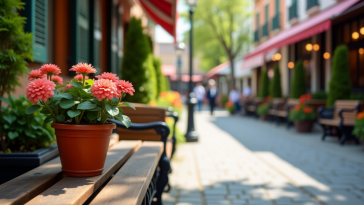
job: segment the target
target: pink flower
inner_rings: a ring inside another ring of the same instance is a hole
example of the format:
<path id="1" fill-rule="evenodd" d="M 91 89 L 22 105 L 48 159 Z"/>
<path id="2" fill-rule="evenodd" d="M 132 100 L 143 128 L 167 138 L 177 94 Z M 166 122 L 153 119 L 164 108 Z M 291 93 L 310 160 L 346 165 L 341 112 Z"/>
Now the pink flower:
<path id="1" fill-rule="evenodd" d="M 36 80 L 30 82 L 26 88 L 26 95 L 27 97 L 30 101 L 31 102 L 35 104 L 40 100 L 42 100 L 45 102 L 54 95 L 54 90 L 56 86 L 57 85 L 53 82 L 44 78 L 39 78 L 41 79 L 34 79 Z"/>
<path id="2" fill-rule="evenodd" d="M 75 76 L 74 79 L 78 80 L 80 83 L 83 79 L 83 75 L 81 74 L 79 74 Z M 89 79 L 89 77 L 87 76 L 85 76 L 85 80 Z"/>
<path id="3" fill-rule="evenodd" d="M 100 101 L 107 98 L 111 100 L 114 96 L 116 97 L 120 97 L 120 93 L 119 95 L 115 84 L 111 80 L 105 79 L 99 79 L 101 80 L 96 80 L 90 89 L 93 96 L 95 97 Z"/>
<path id="4" fill-rule="evenodd" d="M 132 83 L 128 82 L 130 81 L 118 80 L 116 83 L 117 88 L 119 93 L 127 93 L 131 95 L 132 97 L 135 90 L 133 87 Z"/>
<path id="5" fill-rule="evenodd" d="M 73 85 L 69 83 L 69 84 L 66 85 L 66 89 L 71 89 L 69 88 L 73 87 Z"/>
<path id="6" fill-rule="evenodd" d="M 119 79 L 116 74 L 105 72 L 100 75 L 96 76 L 96 78 L 101 79 L 108 79 L 114 82 L 118 81 Z"/>
<path id="7" fill-rule="evenodd" d="M 57 75 L 61 73 L 61 71 L 57 65 L 51 64 L 45 64 L 40 68 L 40 72 L 43 74 L 50 75 Z"/>
<path id="8" fill-rule="evenodd" d="M 51 79 L 52 81 L 58 85 L 63 85 L 63 79 L 59 76 L 53 75 Z"/>
<path id="9" fill-rule="evenodd" d="M 81 74 L 86 75 L 90 73 L 96 73 L 96 69 L 93 68 L 91 64 L 83 63 L 78 63 L 77 65 L 71 66 L 73 67 L 69 70 L 72 71 L 76 71 L 77 74 Z"/>
<path id="10" fill-rule="evenodd" d="M 29 80 L 31 81 L 35 79 L 42 78 L 46 78 L 46 75 L 41 73 L 41 71 L 39 70 L 33 70 L 29 73 L 28 80 Z"/>

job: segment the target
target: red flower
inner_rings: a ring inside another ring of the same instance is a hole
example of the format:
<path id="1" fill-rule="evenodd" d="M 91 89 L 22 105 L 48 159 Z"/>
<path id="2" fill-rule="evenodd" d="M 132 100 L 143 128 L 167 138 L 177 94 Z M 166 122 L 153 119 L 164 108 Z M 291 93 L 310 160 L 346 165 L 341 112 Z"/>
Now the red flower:
<path id="1" fill-rule="evenodd" d="M 295 111 L 299 111 L 301 107 L 301 105 L 297 105 L 296 107 L 295 105 Z"/>
<path id="2" fill-rule="evenodd" d="M 312 109 L 309 107 L 305 107 L 303 110 L 304 113 L 308 114 L 312 113 Z"/>
<path id="3" fill-rule="evenodd" d="M 30 81 L 41 78 L 46 78 L 46 75 L 41 73 L 41 71 L 39 70 L 33 70 L 29 73 L 28 80 L 30 80 Z"/>
<path id="4" fill-rule="evenodd" d="M 66 89 L 71 89 L 69 88 L 73 87 L 73 85 L 69 83 L 69 84 L 66 85 Z"/>
<path id="5" fill-rule="evenodd" d="M 364 118 L 364 112 L 361 112 L 357 114 L 357 119 L 360 120 Z"/>
<path id="6" fill-rule="evenodd" d="M 53 82 L 44 78 L 39 78 L 41 79 L 34 79 L 36 80 L 30 82 L 26 88 L 26 95 L 27 97 L 30 101 L 31 102 L 35 104 L 40 100 L 42 100 L 45 102 L 54 95 L 54 90 L 56 86 L 57 85 Z"/>
<path id="7" fill-rule="evenodd" d="M 61 71 L 57 65 L 51 64 L 45 64 L 40 68 L 40 72 L 43 74 L 50 75 L 57 75 L 61 73 Z"/>
<path id="8" fill-rule="evenodd" d="M 132 83 L 128 82 L 130 81 L 119 80 L 116 82 L 116 86 L 119 93 L 127 93 L 131 95 L 132 97 L 135 90 L 133 87 Z"/>
<path id="9" fill-rule="evenodd" d="M 69 70 L 72 71 L 76 71 L 77 75 L 78 74 L 86 75 L 91 73 L 95 73 L 97 72 L 96 69 L 93 68 L 91 64 L 83 63 L 78 63 L 77 65 L 71 66 L 73 67 Z"/>
<path id="10" fill-rule="evenodd" d="M 83 75 L 81 74 L 79 74 L 75 76 L 74 79 L 78 80 L 80 83 L 83 79 Z M 89 79 L 89 77 L 87 76 L 85 76 L 85 80 Z"/>
<path id="11" fill-rule="evenodd" d="M 299 100 L 301 104 L 305 103 L 306 100 L 311 99 L 312 99 L 312 95 L 310 94 L 305 94 L 301 96 Z"/>
<path id="12" fill-rule="evenodd" d="M 63 79 L 59 76 L 53 75 L 51 79 L 52 81 L 58 85 L 63 85 Z"/>
<path id="13" fill-rule="evenodd" d="M 116 97 L 120 97 L 120 94 L 118 94 L 118 91 L 115 84 L 111 80 L 105 79 L 101 79 L 95 81 L 90 90 L 91 90 L 92 95 L 98 99 L 100 101 L 107 98 L 111 100 L 114 96 Z"/>
<path id="14" fill-rule="evenodd" d="M 100 74 L 102 75 L 94 76 L 98 79 L 108 79 L 114 82 L 117 82 L 119 79 L 116 74 L 111 73 L 107 72 L 103 72 L 105 73 Z"/>
<path id="15" fill-rule="evenodd" d="M 267 96 L 265 100 L 267 102 L 269 102 L 271 98 L 270 96 Z"/>

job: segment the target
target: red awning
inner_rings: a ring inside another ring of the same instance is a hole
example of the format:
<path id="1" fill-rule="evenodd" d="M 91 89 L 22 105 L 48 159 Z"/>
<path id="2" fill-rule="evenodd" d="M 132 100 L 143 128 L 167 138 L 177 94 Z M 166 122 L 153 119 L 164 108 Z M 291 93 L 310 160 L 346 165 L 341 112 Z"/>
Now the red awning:
<path id="1" fill-rule="evenodd" d="M 230 65 L 229 61 L 226 62 L 221 64 L 212 69 L 206 74 L 206 78 L 208 79 L 213 77 L 218 74 L 218 72 L 223 70 L 228 66 Z"/>
<path id="2" fill-rule="evenodd" d="M 176 74 L 176 69 L 174 65 L 163 65 L 161 66 L 162 74 L 165 76 L 171 76 Z"/>
<path id="3" fill-rule="evenodd" d="M 176 10 L 176 8 L 178 0 L 139 0 L 140 4 L 144 10 L 148 15 L 155 23 L 160 25 L 162 27 L 171 35 L 176 39 L 176 23 L 178 18 L 178 14 Z"/>
<path id="4" fill-rule="evenodd" d="M 361 0 L 345 0 L 328 9 L 301 23 L 287 30 L 283 31 L 274 37 L 270 39 L 264 43 L 256 47 L 254 51 L 244 57 L 245 61 L 244 64 L 248 63 L 248 62 L 253 60 L 253 58 L 258 56 L 259 54 L 263 54 L 273 49 L 281 47 L 287 45 L 295 43 L 307 38 L 325 31 L 331 27 L 331 18 L 340 14 L 351 6 L 360 1 Z M 243 68 L 252 68 L 247 66 L 243 65 Z"/>

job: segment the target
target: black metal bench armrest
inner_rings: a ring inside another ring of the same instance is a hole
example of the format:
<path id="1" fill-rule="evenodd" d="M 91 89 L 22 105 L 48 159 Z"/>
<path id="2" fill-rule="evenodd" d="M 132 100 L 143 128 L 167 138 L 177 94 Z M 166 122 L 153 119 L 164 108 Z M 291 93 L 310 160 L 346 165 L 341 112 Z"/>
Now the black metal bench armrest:
<path id="1" fill-rule="evenodd" d="M 175 151 L 177 139 L 176 138 L 176 123 L 178 122 L 179 118 L 179 116 L 177 112 L 171 112 L 166 114 L 166 117 L 169 117 L 174 119 L 173 129 L 172 138 L 173 145 L 172 150 L 171 157 L 173 156 Z"/>
<path id="2" fill-rule="evenodd" d="M 318 108 L 318 119 L 332 119 L 334 115 L 334 111 L 335 107 L 333 106 L 329 108 L 325 107 L 326 106 L 322 106 Z"/>
<path id="3" fill-rule="evenodd" d="M 107 120 L 110 122 L 114 123 L 118 126 L 116 127 L 132 130 L 139 131 L 144 130 L 153 129 L 157 132 L 156 133 L 161 135 L 161 140 L 163 143 L 164 149 L 161 157 L 158 164 L 159 168 L 159 171 L 157 185 L 157 192 L 155 196 L 157 200 L 152 203 L 157 205 L 162 204 L 162 199 L 161 195 L 162 195 L 164 189 L 168 183 L 168 174 L 170 170 L 170 162 L 166 154 L 166 142 L 170 132 L 168 125 L 164 122 L 139 123 L 131 123 L 131 126 L 128 128 L 121 122 L 117 120 L 109 119 Z"/>

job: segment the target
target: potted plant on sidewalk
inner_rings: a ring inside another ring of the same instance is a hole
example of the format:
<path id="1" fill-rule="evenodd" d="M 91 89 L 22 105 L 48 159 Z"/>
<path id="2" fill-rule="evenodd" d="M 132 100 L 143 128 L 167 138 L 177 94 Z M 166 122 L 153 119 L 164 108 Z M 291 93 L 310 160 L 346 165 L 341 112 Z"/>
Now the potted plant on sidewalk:
<path id="1" fill-rule="evenodd" d="M 269 111 L 267 103 L 264 103 L 258 107 L 257 113 L 262 121 L 266 121 L 268 117 L 268 111 Z"/>
<path id="2" fill-rule="evenodd" d="M 227 101 L 229 102 L 225 103 L 225 108 L 231 115 L 235 114 L 236 110 L 234 103 L 230 102 L 232 101 Z"/>
<path id="3" fill-rule="evenodd" d="M 68 90 L 64 93 L 58 91 L 58 89 L 66 85 L 56 85 L 51 79 L 63 80 L 57 75 L 61 72 L 57 65 L 50 64 L 46 64 L 41 67 L 38 74 L 28 85 L 26 89 L 27 98 L 34 104 L 27 109 L 27 113 L 31 114 L 38 110 L 47 115 L 44 121 L 44 126 L 50 122 L 55 131 L 63 172 L 69 176 L 79 177 L 94 176 L 102 173 L 112 130 L 116 128 L 115 124 L 107 122 L 109 118 L 122 121 L 127 128 L 131 125 L 130 118 L 122 114 L 122 110 L 118 106 L 122 104 L 132 107 L 129 103 L 125 102 L 122 103 L 122 99 L 128 94 L 133 95 L 134 91 L 133 85 L 127 81 L 119 80 L 116 74 L 106 73 L 96 76 L 97 80 L 88 79 L 87 74 L 96 73 L 96 71 L 91 64 L 80 63 L 71 67 L 70 71 L 76 71 L 77 74 L 71 82 L 66 82 Z"/>
<path id="4" fill-rule="evenodd" d="M 363 143 L 364 141 L 364 111 L 359 113 L 358 112 L 357 116 L 354 126 L 353 134 L 359 138 Z"/>
<path id="5" fill-rule="evenodd" d="M 316 118 L 316 114 L 313 109 L 313 108 L 309 106 L 304 103 L 307 99 L 311 99 L 312 97 L 311 95 L 307 94 L 300 96 L 300 104 L 296 106 L 295 106 L 294 110 L 290 113 L 289 118 L 292 122 L 293 121 L 297 132 L 311 132 L 312 130 L 313 125 L 314 121 Z"/>

